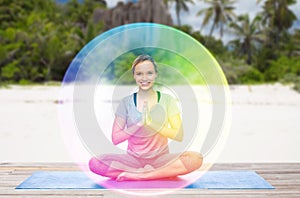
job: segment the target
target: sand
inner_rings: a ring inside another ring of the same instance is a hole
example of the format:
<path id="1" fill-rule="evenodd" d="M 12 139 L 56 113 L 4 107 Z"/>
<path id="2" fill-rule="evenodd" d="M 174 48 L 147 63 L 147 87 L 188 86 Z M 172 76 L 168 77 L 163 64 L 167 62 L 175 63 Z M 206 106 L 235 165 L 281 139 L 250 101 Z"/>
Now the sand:
<path id="1" fill-rule="evenodd" d="M 267 85 L 244 86 L 238 85 L 230 87 L 232 100 L 232 122 L 229 136 L 225 146 L 218 159 L 217 162 L 226 162 L 230 163 L 241 162 L 300 162 L 300 156 L 298 152 L 300 149 L 300 94 L 291 89 L 290 86 L 286 86 L 279 84 Z M 8 88 L 0 88 L 0 162 L 69 162 L 73 161 L 63 142 L 57 111 L 60 87 L 58 86 L 11 86 Z"/>

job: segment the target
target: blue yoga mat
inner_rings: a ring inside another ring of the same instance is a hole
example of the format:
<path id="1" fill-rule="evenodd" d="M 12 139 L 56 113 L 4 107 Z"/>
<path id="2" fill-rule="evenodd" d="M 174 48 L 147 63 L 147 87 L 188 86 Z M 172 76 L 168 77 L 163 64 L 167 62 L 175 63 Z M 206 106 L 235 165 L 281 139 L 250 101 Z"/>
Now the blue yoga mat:
<path id="1" fill-rule="evenodd" d="M 207 189 L 273 189 L 275 188 L 266 181 L 254 171 L 208 171 L 194 183 L 187 186 L 184 188 Z M 105 189 L 105 188 L 97 184 L 84 173 L 79 171 L 67 172 L 48 171 L 46 172 L 35 172 L 28 178 L 18 186 L 15 189 Z M 112 186 L 116 189 L 128 189 L 163 188 L 170 188 L 178 186 L 182 183 L 187 182 L 187 178 L 184 176 L 173 179 L 145 181 L 129 181 L 117 182 L 113 180 L 105 179 L 104 178 L 105 186 Z"/>

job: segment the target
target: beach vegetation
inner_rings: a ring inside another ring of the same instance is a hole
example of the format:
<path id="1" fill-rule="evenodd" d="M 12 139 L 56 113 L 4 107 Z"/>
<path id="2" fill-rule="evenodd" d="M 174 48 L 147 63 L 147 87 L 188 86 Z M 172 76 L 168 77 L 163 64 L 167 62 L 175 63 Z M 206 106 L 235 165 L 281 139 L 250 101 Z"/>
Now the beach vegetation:
<path id="1" fill-rule="evenodd" d="M 191 5 L 195 4 L 193 0 L 164 0 L 164 2 L 167 6 L 168 8 L 169 6 L 169 4 L 175 3 L 175 9 L 177 21 L 177 25 L 180 26 L 181 26 L 180 13 L 182 10 L 188 12 L 189 10 L 188 4 L 193 4 Z"/>
<path id="2" fill-rule="evenodd" d="M 201 29 L 211 23 L 212 23 L 209 34 L 210 38 L 217 27 L 220 31 L 220 35 L 222 38 L 226 25 L 227 25 L 236 18 L 236 16 L 234 12 L 235 7 L 234 6 L 234 2 L 235 4 L 236 0 L 203 0 L 205 3 L 209 5 L 207 8 L 204 8 L 200 10 L 197 14 L 198 16 L 203 15 L 204 15 L 204 19 L 202 22 Z"/>
<path id="3" fill-rule="evenodd" d="M 293 0 L 276 0 L 256 1 L 262 11 L 252 18 L 247 13 L 236 15 L 235 0 L 204 0 L 197 2 L 191 0 L 173 1 L 164 1 L 169 5 L 175 2 L 176 6 L 168 6 L 168 9 L 176 9 L 178 24 L 174 27 L 188 34 L 198 41 L 208 49 L 218 61 L 230 84 L 248 84 L 280 82 L 293 84 L 295 89 L 300 90 L 300 35 L 299 20 L 290 8 L 297 1 Z M 44 83 L 50 81 L 61 81 L 69 65 L 75 56 L 87 43 L 105 30 L 105 24 L 94 20 L 94 12 L 96 8 L 107 9 L 105 1 L 91 0 L 78 1 L 70 0 L 66 3 L 62 4 L 54 0 L 30 0 L 22 1 L 0 0 L 0 84 L 13 83 L 23 84 L 38 83 Z M 117 58 L 106 71 L 107 80 L 122 78 L 118 83 L 128 84 L 132 83 L 130 72 L 131 63 L 135 56 L 144 51 L 138 49 Z M 181 74 L 188 77 L 192 84 L 202 84 L 202 79 L 195 78 L 193 68 L 183 59 L 165 51 L 148 49 L 147 53 L 151 54 L 154 58 L 180 69 Z M 190 5 L 199 7 L 198 17 L 201 28 L 208 27 L 209 32 L 206 36 L 201 30 L 193 30 L 191 24 L 180 24 L 180 14 L 182 10 L 189 12 Z M 231 35 L 230 41 L 225 43 L 222 38 L 225 33 Z M 169 79 L 169 82 L 180 83 L 177 78 Z M 116 67 L 115 64 L 124 65 L 124 67 Z M 179 64 L 186 66 L 180 68 Z"/>

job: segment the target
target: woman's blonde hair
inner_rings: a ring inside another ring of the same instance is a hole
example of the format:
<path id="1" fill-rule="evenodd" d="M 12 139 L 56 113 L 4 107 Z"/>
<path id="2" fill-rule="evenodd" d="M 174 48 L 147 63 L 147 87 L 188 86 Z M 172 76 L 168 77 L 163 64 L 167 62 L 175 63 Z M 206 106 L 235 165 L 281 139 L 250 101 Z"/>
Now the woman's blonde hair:
<path id="1" fill-rule="evenodd" d="M 146 54 L 142 54 L 144 55 L 140 55 L 133 61 L 132 68 L 132 72 L 133 74 L 136 66 L 136 65 L 142 62 L 146 61 L 150 61 L 154 66 L 155 72 L 158 73 L 157 66 L 157 64 L 156 63 L 152 57 Z"/>

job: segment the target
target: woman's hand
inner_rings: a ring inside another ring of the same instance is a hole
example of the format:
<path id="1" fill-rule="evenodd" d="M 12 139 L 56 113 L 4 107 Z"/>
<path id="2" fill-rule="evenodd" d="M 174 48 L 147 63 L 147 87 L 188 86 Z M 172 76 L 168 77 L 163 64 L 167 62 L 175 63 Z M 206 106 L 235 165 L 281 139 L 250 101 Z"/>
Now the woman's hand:
<path id="1" fill-rule="evenodd" d="M 158 133 L 164 136 L 177 141 L 182 141 L 183 137 L 183 131 L 182 122 L 179 114 L 173 116 L 168 118 L 170 122 L 170 126 L 166 126 L 161 123 L 156 122 L 153 120 L 150 124 L 146 125 L 146 129 L 147 128 L 155 133 Z"/>
<path id="2" fill-rule="evenodd" d="M 142 112 L 142 120 L 144 125 L 149 125 L 151 123 L 152 119 L 151 119 L 149 110 L 148 103 L 147 101 L 144 101 Z"/>
<path id="3" fill-rule="evenodd" d="M 116 145 L 122 142 L 123 142 L 132 136 L 136 135 L 136 133 L 138 133 L 143 126 L 143 124 L 141 121 L 127 128 L 126 127 L 126 120 L 123 118 L 116 116 L 114 122 L 112 132 L 112 143 Z"/>

